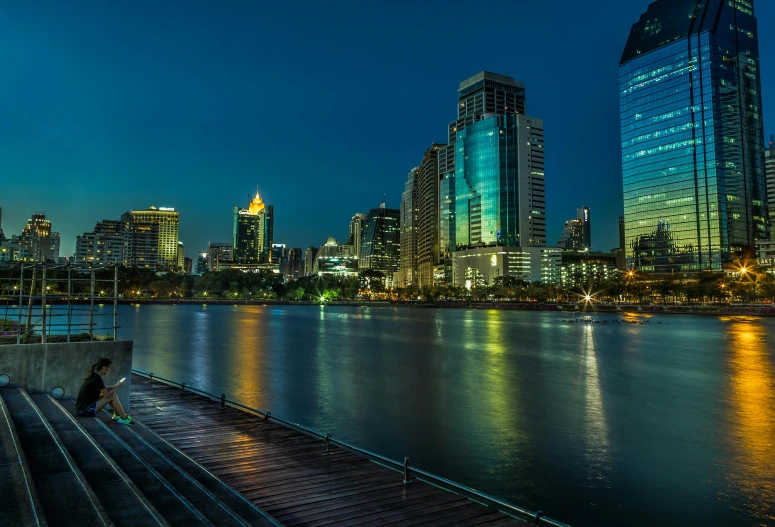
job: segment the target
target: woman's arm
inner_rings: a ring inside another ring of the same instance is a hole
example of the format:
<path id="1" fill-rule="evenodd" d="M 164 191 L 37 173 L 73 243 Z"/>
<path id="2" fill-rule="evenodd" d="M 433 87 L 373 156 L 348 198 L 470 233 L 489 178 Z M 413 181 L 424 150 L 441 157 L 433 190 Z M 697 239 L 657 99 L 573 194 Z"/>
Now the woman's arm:
<path id="1" fill-rule="evenodd" d="M 100 392 L 100 396 L 103 398 L 108 398 L 112 396 L 124 383 L 120 382 L 115 385 L 101 389 Z"/>

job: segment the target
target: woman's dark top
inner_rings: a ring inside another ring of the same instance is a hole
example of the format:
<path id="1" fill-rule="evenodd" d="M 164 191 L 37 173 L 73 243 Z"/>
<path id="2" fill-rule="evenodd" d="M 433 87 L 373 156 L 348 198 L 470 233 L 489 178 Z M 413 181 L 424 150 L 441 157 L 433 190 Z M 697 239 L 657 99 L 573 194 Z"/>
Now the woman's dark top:
<path id="1" fill-rule="evenodd" d="M 95 373 L 94 373 L 84 381 L 81 387 L 77 398 L 76 409 L 79 411 L 83 411 L 99 400 L 101 390 L 105 388 L 105 386 L 101 376 Z"/>

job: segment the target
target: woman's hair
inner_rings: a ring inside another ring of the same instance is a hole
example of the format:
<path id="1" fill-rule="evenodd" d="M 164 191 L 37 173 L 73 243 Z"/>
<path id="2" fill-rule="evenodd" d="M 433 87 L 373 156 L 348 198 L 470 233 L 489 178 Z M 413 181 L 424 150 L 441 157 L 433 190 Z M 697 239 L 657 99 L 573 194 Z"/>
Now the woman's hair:
<path id="1" fill-rule="evenodd" d="M 100 358 L 97 363 L 95 363 L 90 366 L 86 376 L 83 380 L 86 380 L 94 374 L 98 370 L 111 365 L 112 361 L 108 358 Z"/>

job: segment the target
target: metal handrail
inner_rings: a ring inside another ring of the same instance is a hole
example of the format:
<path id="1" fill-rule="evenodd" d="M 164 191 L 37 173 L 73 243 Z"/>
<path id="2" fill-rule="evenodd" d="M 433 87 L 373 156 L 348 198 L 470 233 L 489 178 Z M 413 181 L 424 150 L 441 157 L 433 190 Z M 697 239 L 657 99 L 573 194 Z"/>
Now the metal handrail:
<path id="1" fill-rule="evenodd" d="M 519 519 L 530 521 L 536 525 L 545 525 L 553 527 L 570 527 L 570 525 L 545 517 L 542 511 L 532 511 L 509 503 L 495 497 L 418 468 L 410 467 L 408 458 L 401 462 L 337 439 L 330 434 L 325 434 L 300 424 L 296 423 L 274 416 L 271 412 L 260 410 L 226 398 L 224 393 L 218 396 L 209 392 L 175 381 L 161 377 L 149 372 L 133 369 L 133 373 L 149 379 L 180 387 L 184 391 L 188 390 L 205 396 L 221 403 L 222 407 L 228 406 L 246 410 L 283 425 L 324 441 L 329 444 L 333 444 L 351 452 L 379 463 L 389 469 L 404 473 L 406 484 L 410 481 L 409 474 L 420 476 L 417 479 L 444 489 L 457 491 L 483 504 L 493 506 L 499 511 Z"/>

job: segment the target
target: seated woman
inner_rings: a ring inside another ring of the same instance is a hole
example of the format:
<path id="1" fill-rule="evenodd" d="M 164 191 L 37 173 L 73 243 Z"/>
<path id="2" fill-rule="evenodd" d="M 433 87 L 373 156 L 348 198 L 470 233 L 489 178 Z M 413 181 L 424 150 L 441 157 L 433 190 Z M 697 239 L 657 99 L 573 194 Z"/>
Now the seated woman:
<path id="1" fill-rule="evenodd" d="M 76 404 L 77 415 L 84 417 L 95 417 L 97 412 L 101 411 L 109 403 L 113 411 L 113 419 L 122 424 L 129 425 L 133 424 L 132 418 L 124 410 L 115 392 L 124 384 L 123 379 L 113 386 L 105 387 L 102 377 L 108 374 L 113 362 L 107 358 L 101 358 L 98 362 L 90 366 L 79 392 Z"/>

